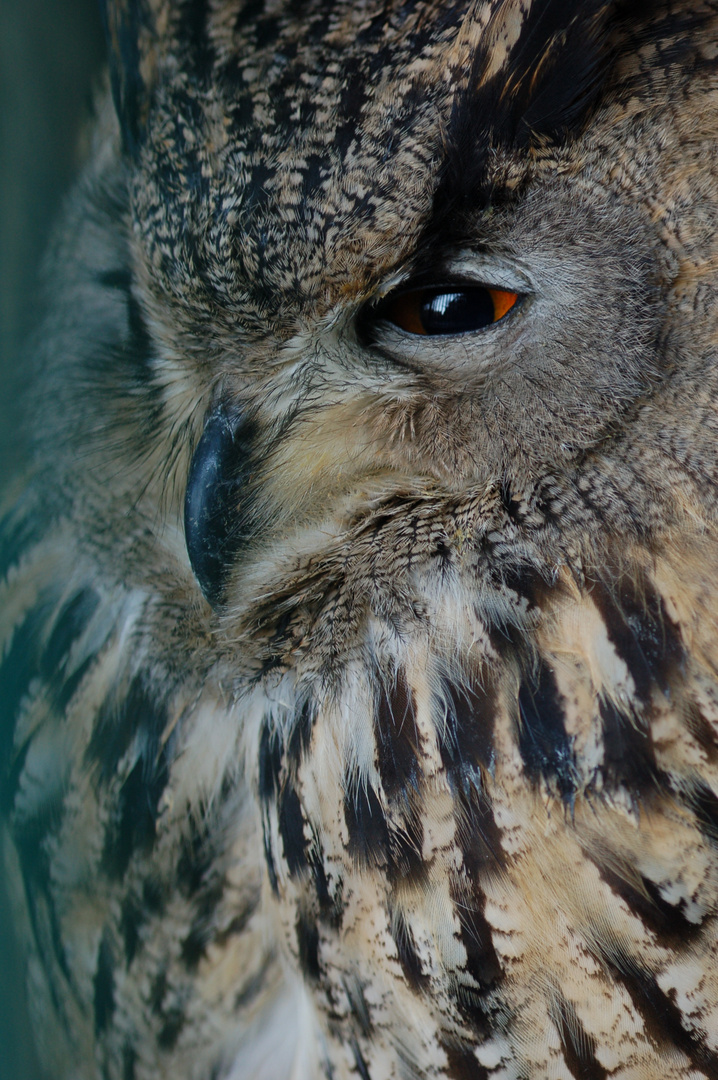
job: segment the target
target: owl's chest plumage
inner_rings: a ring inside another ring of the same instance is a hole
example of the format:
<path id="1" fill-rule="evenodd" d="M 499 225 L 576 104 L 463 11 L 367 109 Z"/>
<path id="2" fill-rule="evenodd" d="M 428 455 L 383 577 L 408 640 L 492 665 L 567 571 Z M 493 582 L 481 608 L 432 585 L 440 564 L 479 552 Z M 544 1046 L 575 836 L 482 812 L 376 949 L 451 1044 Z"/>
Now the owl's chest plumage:
<path id="1" fill-rule="evenodd" d="M 641 567 L 639 562 L 572 575 L 531 558 L 525 544 L 518 560 L 504 553 L 502 580 L 482 581 L 482 557 L 491 540 L 477 538 L 477 523 L 488 510 L 479 501 L 452 510 L 463 526 L 453 534 L 434 509 L 428 544 L 406 542 L 411 554 L 386 597 L 377 569 L 353 597 L 331 597 L 328 614 L 341 641 L 337 611 L 363 606 L 359 633 L 343 651 L 339 669 L 302 674 L 302 649 L 315 665 L 322 633 L 295 644 L 295 668 L 264 693 L 259 732 L 258 777 L 265 852 L 287 946 L 324 1014 L 332 1060 L 343 1061 L 350 1046 L 359 1075 L 535 1076 L 608 1076 L 618 1060 L 629 1062 L 636 1076 L 710 1074 L 717 1067 L 711 1046 L 712 1007 L 707 981 L 714 943 L 713 765 L 712 661 L 697 663 L 701 597 L 678 596 L 669 551 Z M 692 553 L 680 554 L 683 581 L 689 579 Z M 381 545 L 402 566 L 401 543 Z"/>

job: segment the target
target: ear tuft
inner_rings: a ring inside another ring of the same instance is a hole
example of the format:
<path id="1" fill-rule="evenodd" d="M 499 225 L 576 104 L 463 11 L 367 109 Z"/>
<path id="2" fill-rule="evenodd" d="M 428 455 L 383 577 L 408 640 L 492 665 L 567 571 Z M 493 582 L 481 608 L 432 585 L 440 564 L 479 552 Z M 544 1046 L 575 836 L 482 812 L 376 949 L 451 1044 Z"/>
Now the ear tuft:
<path id="1" fill-rule="evenodd" d="M 436 193 L 437 215 L 449 221 L 462 208 L 472 211 L 501 199 L 504 192 L 496 187 L 492 167 L 495 150 L 518 151 L 523 161 L 527 150 L 546 144 L 561 144 L 578 135 L 590 121 L 597 104 L 602 100 L 606 83 L 622 50 L 661 25 L 660 13 L 667 0 L 596 0 L 502 0 L 496 3 L 473 60 L 456 95 L 445 139 L 446 153 L 442 178 Z"/>
<path id="2" fill-rule="evenodd" d="M 101 13 L 108 45 L 110 74 L 113 95 L 122 133 L 124 147 L 129 156 L 136 157 L 143 139 L 157 68 L 158 49 L 157 28 L 158 9 L 162 6 L 162 0 L 100 0 Z"/>

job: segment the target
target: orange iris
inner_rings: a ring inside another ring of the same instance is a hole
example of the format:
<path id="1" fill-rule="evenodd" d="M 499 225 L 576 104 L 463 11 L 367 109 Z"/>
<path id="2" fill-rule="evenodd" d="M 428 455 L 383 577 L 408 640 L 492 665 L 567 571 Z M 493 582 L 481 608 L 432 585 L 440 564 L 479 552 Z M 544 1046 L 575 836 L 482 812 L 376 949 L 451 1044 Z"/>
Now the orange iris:
<path id="1" fill-rule="evenodd" d="M 384 317 L 405 332 L 418 335 L 433 335 L 446 336 L 478 330 L 500 320 L 513 308 L 519 298 L 519 293 L 480 286 L 460 286 L 429 289 L 420 289 L 400 294 L 388 303 Z"/>

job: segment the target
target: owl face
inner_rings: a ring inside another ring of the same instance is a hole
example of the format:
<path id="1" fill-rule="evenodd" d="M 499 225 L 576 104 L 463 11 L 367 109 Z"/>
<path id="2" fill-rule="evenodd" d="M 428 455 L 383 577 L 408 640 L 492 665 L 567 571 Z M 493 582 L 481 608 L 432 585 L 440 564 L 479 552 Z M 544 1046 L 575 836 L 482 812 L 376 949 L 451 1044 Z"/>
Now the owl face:
<path id="1" fill-rule="evenodd" d="M 463 491 L 467 486 L 502 485 L 517 498 L 547 475 L 572 476 L 586 456 L 605 448 L 674 362 L 659 346 L 665 298 L 676 268 L 661 246 L 655 222 L 617 180 L 611 157 L 621 139 L 610 97 L 583 137 L 597 91 L 597 71 L 615 64 L 605 31 L 574 18 L 568 38 L 547 36 L 535 54 L 524 48 L 538 14 L 513 27 L 501 49 L 496 44 L 504 9 L 460 5 L 418 8 L 409 17 L 338 7 L 329 21 L 321 11 L 211 22 L 199 41 L 181 39 L 170 48 L 186 58 L 177 71 L 159 54 L 156 92 L 133 135 L 133 257 L 144 309 L 162 356 L 154 362 L 165 432 L 189 422 L 192 445 L 218 409 L 224 420 L 208 430 L 198 457 L 225 478 L 221 495 L 190 511 L 211 524 L 209 540 L 189 528 L 191 551 L 219 545 L 228 564 L 277 539 L 330 520 L 332 529 L 369 507 L 380 489 Z M 584 52 L 590 78 L 567 83 L 560 57 L 573 66 Z M 180 492 L 190 465 L 183 449 L 173 484 Z M 189 502 L 201 473 L 191 470 Z M 579 117 L 574 104 L 582 92 L 586 99 Z"/>

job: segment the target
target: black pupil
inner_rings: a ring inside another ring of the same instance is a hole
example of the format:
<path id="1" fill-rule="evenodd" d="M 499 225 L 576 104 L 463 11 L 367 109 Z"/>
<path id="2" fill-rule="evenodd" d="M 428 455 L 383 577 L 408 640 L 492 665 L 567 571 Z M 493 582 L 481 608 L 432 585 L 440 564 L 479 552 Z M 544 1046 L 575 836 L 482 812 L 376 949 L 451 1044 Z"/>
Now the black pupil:
<path id="1" fill-rule="evenodd" d="M 494 304 L 489 290 L 484 288 L 470 288 L 454 291 L 426 291 L 420 306 L 420 317 L 425 333 L 429 335 L 450 335 L 479 330 L 490 325 L 495 321 Z"/>

